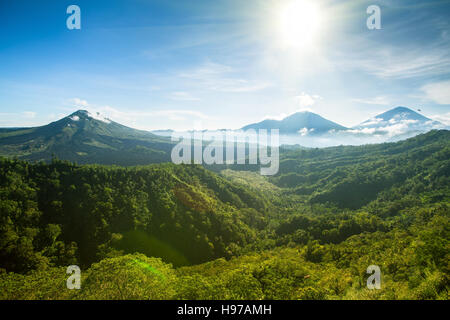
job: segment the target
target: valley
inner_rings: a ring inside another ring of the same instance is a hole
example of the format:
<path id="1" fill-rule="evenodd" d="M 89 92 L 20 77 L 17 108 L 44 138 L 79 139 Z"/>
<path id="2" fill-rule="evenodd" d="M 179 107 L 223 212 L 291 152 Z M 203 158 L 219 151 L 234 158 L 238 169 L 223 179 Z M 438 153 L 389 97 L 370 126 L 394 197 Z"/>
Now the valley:
<path id="1" fill-rule="evenodd" d="M 96 165 L 79 165 L 55 159 L 48 163 L 33 163 L 11 159 L 0 159 L 0 185 L 2 221 L 0 236 L 0 299 L 303 299 L 446 299 L 448 283 L 450 144 L 450 132 L 441 129 L 400 142 L 356 147 L 349 146 L 320 149 L 289 149 L 280 151 L 280 172 L 272 177 L 262 177 L 249 166 L 239 167 L 235 165 L 209 168 L 196 165 L 176 165 L 168 163 L 131 167 Z M 82 289 L 74 291 L 60 288 L 65 284 L 65 266 L 78 263 L 82 269 Z M 370 265 L 379 265 L 383 273 L 383 289 L 372 291 L 365 287 L 365 270 Z M 158 272 L 147 271 L 143 264 Z"/>

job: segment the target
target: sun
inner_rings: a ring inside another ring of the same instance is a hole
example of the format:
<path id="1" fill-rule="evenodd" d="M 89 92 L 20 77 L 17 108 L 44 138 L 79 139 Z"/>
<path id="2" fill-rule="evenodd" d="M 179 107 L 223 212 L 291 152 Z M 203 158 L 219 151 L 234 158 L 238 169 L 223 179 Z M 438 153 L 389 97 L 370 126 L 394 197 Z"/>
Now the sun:
<path id="1" fill-rule="evenodd" d="M 321 18 L 320 9 L 316 3 L 318 1 L 306 0 L 294 0 L 281 9 L 279 18 L 281 37 L 284 46 L 300 48 L 310 48 L 316 39 L 321 23 Z"/>

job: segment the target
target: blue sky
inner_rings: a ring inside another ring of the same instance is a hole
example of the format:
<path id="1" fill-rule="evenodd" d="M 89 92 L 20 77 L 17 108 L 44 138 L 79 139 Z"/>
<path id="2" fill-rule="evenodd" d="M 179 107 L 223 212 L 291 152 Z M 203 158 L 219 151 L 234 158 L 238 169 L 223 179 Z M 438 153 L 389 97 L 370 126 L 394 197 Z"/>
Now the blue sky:
<path id="1" fill-rule="evenodd" d="M 0 0 L 0 127 L 43 125 L 81 109 L 99 112 L 116 121 L 139 129 L 237 128 L 267 118 L 280 118 L 300 110 L 309 110 L 346 126 L 353 126 L 377 114 L 399 105 L 421 110 L 424 115 L 450 124 L 450 1 L 398 1 L 364 1 L 294 0 L 317 3 L 319 25 L 313 37 L 309 31 L 299 31 L 296 35 L 301 45 L 283 42 L 282 13 L 293 0 L 205 0 L 175 1 L 130 0 L 124 1 L 61 0 L 55 1 L 37 0 Z M 81 9 L 81 30 L 68 30 L 66 26 L 66 7 L 76 3 Z M 381 9 L 381 30 L 369 30 L 366 25 L 368 5 L 378 5 Z M 312 37 L 306 46 L 303 36 Z"/>

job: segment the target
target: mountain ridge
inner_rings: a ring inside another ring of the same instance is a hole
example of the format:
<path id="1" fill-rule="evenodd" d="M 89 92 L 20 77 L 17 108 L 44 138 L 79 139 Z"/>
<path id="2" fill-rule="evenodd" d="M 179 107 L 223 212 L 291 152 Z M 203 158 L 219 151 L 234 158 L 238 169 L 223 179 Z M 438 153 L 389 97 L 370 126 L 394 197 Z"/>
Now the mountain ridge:
<path id="1" fill-rule="evenodd" d="M 309 111 L 297 112 L 290 115 L 280 120 L 274 119 L 266 119 L 259 122 L 248 124 L 238 130 L 245 130 L 251 129 L 255 130 L 262 129 L 268 130 L 275 129 L 279 129 L 280 135 L 290 137 L 284 141 L 285 144 L 297 144 L 303 141 L 294 140 L 296 136 L 297 138 L 306 137 L 319 138 L 322 136 L 329 136 L 326 138 L 338 138 L 341 145 L 342 139 L 349 138 L 352 143 L 363 137 L 374 137 L 386 136 L 385 141 L 395 141 L 408 138 L 418 134 L 427 132 L 433 129 L 446 129 L 448 126 L 426 117 L 407 107 L 399 106 L 388 110 L 351 127 L 347 127 L 327 119 L 318 114 Z M 164 130 L 155 130 L 151 132 L 159 136 L 163 136 L 168 137 L 176 131 L 171 129 Z M 380 143 L 380 139 L 372 139 L 366 143 Z"/>
<path id="2" fill-rule="evenodd" d="M 116 122 L 97 113 L 92 113 L 86 110 L 78 110 L 65 117 L 43 126 L 24 128 L 0 128 L 0 156 L 15 157 L 26 160 L 37 161 L 50 161 L 54 156 L 81 164 L 94 163 L 125 165 L 141 165 L 153 163 L 170 161 L 170 155 L 174 144 L 169 137 L 176 131 L 168 129 L 150 132 L 131 128 Z M 348 128 L 310 112 L 301 112 L 295 113 L 281 120 L 269 119 L 245 126 L 241 130 L 258 129 L 280 129 L 280 143 L 287 145 L 300 145 L 304 147 L 324 147 L 338 145 L 358 145 L 372 143 L 392 142 L 409 138 L 421 133 L 427 132 L 433 129 L 447 129 L 444 125 L 426 117 L 406 107 L 396 107 L 367 120 L 352 128 Z"/>
<path id="3" fill-rule="evenodd" d="M 85 110 L 79 110 L 63 118 L 43 126 L 28 128 L 19 128 L 9 129 L 3 128 L 0 132 L 0 155 L 7 156 L 16 156 L 22 159 L 35 161 L 48 160 L 55 156 L 59 158 L 76 162 L 82 164 L 86 163 L 125 164 L 131 165 L 146 164 L 150 162 L 156 162 L 169 161 L 169 156 L 172 145 L 169 139 L 157 136 L 149 132 L 130 128 L 103 117 L 98 114 L 92 114 Z"/>

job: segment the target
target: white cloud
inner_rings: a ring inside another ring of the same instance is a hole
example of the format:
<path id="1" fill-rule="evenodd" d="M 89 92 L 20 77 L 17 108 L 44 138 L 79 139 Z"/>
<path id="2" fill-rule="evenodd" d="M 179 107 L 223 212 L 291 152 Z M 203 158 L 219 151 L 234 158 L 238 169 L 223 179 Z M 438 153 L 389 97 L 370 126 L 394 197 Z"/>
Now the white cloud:
<path id="1" fill-rule="evenodd" d="M 304 92 L 301 93 L 301 94 L 295 97 L 296 102 L 303 112 L 304 111 L 310 111 L 308 108 L 308 107 L 312 107 L 317 101 L 322 99 L 323 98 L 317 95 L 310 95 Z"/>
<path id="2" fill-rule="evenodd" d="M 382 118 L 378 118 L 374 117 L 376 118 L 372 118 L 366 121 L 364 121 L 362 125 L 366 126 L 370 126 L 377 125 L 384 120 Z"/>
<path id="3" fill-rule="evenodd" d="M 303 92 L 298 96 L 296 96 L 297 101 L 299 105 L 301 108 L 308 107 L 309 107 L 315 104 L 315 101 L 313 97 Z"/>
<path id="4" fill-rule="evenodd" d="M 375 105 L 389 105 L 391 104 L 389 100 L 384 96 L 376 96 L 378 97 L 364 99 L 358 98 L 351 99 L 351 101 L 358 103 L 368 104 Z"/>
<path id="5" fill-rule="evenodd" d="M 299 95 L 293 97 L 293 103 L 285 112 L 274 115 L 267 115 L 261 120 L 282 120 L 287 117 L 295 113 L 300 112 L 315 112 L 311 107 L 316 104 L 318 100 L 324 99 L 318 95 L 311 95 L 303 92 Z"/>
<path id="6" fill-rule="evenodd" d="M 347 132 L 355 134 L 380 135 L 387 135 L 388 137 L 392 137 L 398 135 L 406 133 L 412 129 L 408 126 L 408 121 L 402 121 L 394 124 L 386 124 L 385 126 L 375 127 L 367 127 L 347 130 Z"/>
<path id="7" fill-rule="evenodd" d="M 36 119 L 37 113 L 35 112 L 29 111 L 26 111 L 22 112 L 18 112 L 0 113 L 0 127 L 30 127 L 35 126 L 40 124 L 36 121 Z"/>
<path id="8" fill-rule="evenodd" d="M 442 82 L 438 82 L 429 84 L 422 87 L 422 91 L 424 91 L 426 95 L 426 97 L 434 102 L 439 104 L 446 105 L 450 104 L 450 81 L 444 81 Z"/>
<path id="9" fill-rule="evenodd" d="M 211 62 L 206 62 L 200 66 L 188 72 L 182 73 L 181 76 L 186 77 L 192 78 L 203 79 L 207 77 L 229 73 L 235 71 L 229 66 Z"/>
<path id="10" fill-rule="evenodd" d="M 24 112 L 23 113 L 24 117 L 30 119 L 32 119 L 36 117 L 36 112 L 26 111 Z"/>
<path id="11" fill-rule="evenodd" d="M 434 48 L 405 50 L 405 47 L 387 46 L 380 47 L 377 43 L 369 43 L 363 39 L 357 38 L 354 41 L 359 41 L 365 46 L 356 53 L 348 52 L 340 52 L 341 66 L 346 69 L 362 69 L 363 71 L 381 78 L 407 79 L 411 78 L 429 76 L 434 76 L 446 74 L 450 66 L 450 56 L 447 48 L 434 47 Z"/>
<path id="12" fill-rule="evenodd" d="M 161 110 L 159 111 L 150 112 L 148 116 L 153 116 L 166 117 L 172 120 L 185 120 L 187 116 L 188 117 L 201 119 L 205 120 L 210 119 L 210 117 L 200 112 L 191 110 Z"/>
<path id="13" fill-rule="evenodd" d="M 430 116 L 430 118 L 436 121 L 438 121 L 442 123 L 447 126 L 450 126 L 450 112 L 446 113 L 437 115 Z"/>
<path id="14" fill-rule="evenodd" d="M 350 129 L 346 131 L 352 133 L 357 134 L 374 134 L 377 130 L 377 128 L 360 128 L 358 129 Z"/>
<path id="15" fill-rule="evenodd" d="M 305 136 L 309 134 L 310 133 L 311 133 L 315 130 L 314 128 L 310 129 L 309 129 L 305 127 L 305 128 L 300 129 L 298 132 L 301 136 Z"/>
<path id="16" fill-rule="evenodd" d="M 267 120 L 281 120 L 289 116 L 289 114 L 285 113 L 280 113 L 282 114 L 272 115 L 267 115 L 260 121 Z"/>
<path id="17" fill-rule="evenodd" d="M 195 82 L 201 89 L 205 89 L 215 91 L 236 93 L 260 91 L 271 86 L 271 83 L 244 79 L 237 76 L 237 72 L 229 66 L 208 62 L 200 66 L 180 74 L 180 77 L 195 80 Z"/>
<path id="18" fill-rule="evenodd" d="M 88 116 L 92 118 L 106 123 L 110 123 L 111 122 L 110 119 L 104 116 L 99 112 L 88 112 Z"/>
<path id="19" fill-rule="evenodd" d="M 391 61 L 378 64 L 376 63 L 372 65 L 372 73 L 383 78 L 411 78 L 415 77 L 437 75 L 445 73 L 444 70 L 447 70 L 450 65 L 450 59 L 439 54 L 430 54 L 422 56 L 412 56 L 408 57 L 398 56 L 402 58 L 395 58 L 391 55 L 387 56 L 386 59 L 381 58 L 381 61 Z"/>
<path id="20" fill-rule="evenodd" d="M 246 80 L 240 79 L 228 79 L 222 84 L 224 85 L 220 87 L 216 87 L 215 90 L 219 91 L 236 93 L 251 92 L 259 91 L 267 88 L 271 86 L 269 83 L 262 82 L 260 83 L 252 83 Z"/>
<path id="21" fill-rule="evenodd" d="M 171 98 L 172 100 L 183 101 L 199 101 L 200 99 L 191 95 L 189 92 L 179 91 L 172 93 Z"/>
<path id="22" fill-rule="evenodd" d="M 87 109 L 91 116 L 99 120 L 106 121 L 112 120 L 124 125 L 144 130 L 152 130 L 159 129 L 159 123 L 168 121 L 193 122 L 201 120 L 211 120 L 213 118 L 201 112 L 190 110 L 175 109 L 147 111 L 135 111 L 131 110 L 127 111 L 121 111 L 113 107 L 105 105 L 106 106 L 97 106 L 91 105 Z"/>
<path id="23" fill-rule="evenodd" d="M 79 98 L 73 98 L 69 100 L 70 103 L 77 107 L 88 107 L 89 105 L 89 103 L 85 100 L 83 100 Z"/>
<path id="24" fill-rule="evenodd" d="M 347 130 L 346 132 L 354 134 L 375 135 L 385 135 L 388 137 L 393 137 L 397 135 L 405 134 L 409 132 L 426 132 L 433 129 L 442 129 L 442 125 L 439 124 L 433 121 L 429 121 L 423 122 L 417 120 L 411 119 L 404 119 L 402 115 L 398 115 L 388 121 L 384 121 L 383 119 L 379 118 L 373 118 L 363 123 L 359 126 L 355 128 Z M 450 114 L 446 115 L 450 117 Z"/>

